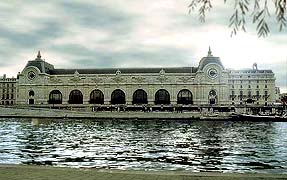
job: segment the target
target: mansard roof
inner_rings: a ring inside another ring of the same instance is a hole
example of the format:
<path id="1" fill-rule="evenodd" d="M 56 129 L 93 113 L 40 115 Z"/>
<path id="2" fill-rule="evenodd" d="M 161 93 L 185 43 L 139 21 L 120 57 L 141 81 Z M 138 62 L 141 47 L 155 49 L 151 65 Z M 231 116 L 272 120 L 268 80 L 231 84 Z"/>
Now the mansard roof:
<path id="1" fill-rule="evenodd" d="M 224 70 L 224 67 L 219 57 L 214 57 L 212 54 L 210 47 L 209 48 L 209 49 L 207 57 L 203 57 L 200 61 L 199 64 L 198 69 L 201 70 L 208 64 L 214 63 L 212 64 L 217 64 L 223 68 Z"/>
<path id="2" fill-rule="evenodd" d="M 29 66 L 33 66 L 38 68 L 39 69 L 41 73 L 47 73 L 52 69 L 54 69 L 54 66 L 52 64 L 48 63 L 41 59 L 41 54 L 39 50 L 37 56 L 34 60 L 32 60 L 28 61 L 27 66 L 26 64 L 25 68 Z"/>
<path id="3" fill-rule="evenodd" d="M 73 74 L 77 71 L 80 74 L 114 74 L 118 71 L 119 71 L 123 74 L 150 73 L 158 73 L 162 70 L 164 70 L 165 73 L 194 73 L 198 70 L 197 69 L 196 67 L 169 67 L 165 68 L 112 68 L 84 69 L 50 69 L 48 73 L 49 74 L 54 75 L 58 75 Z"/>
<path id="4" fill-rule="evenodd" d="M 42 60 L 31 60 L 33 61 L 28 61 L 28 62 L 26 66 L 26 67 L 31 66 L 37 67 L 40 71 L 42 73 L 47 73 L 52 69 L 54 69 L 54 66 Z"/>
<path id="5" fill-rule="evenodd" d="M 243 69 L 241 70 L 230 70 L 230 72 L 235 73 L 273 73 L 273 71 L 271 70 L 265 70 L 251 69 Z"/>
<path id="6" fill-rule="evenodd" d="M 200 60 L 199 64 L 198 69 L 201 70 L 208 64 L 215 63 L 213 64 L 218 64 L 220 66 L 224 69 L 224 67 L 219 57 L 216 57 L 210 56 L 208 57 L 204 57 Z"/>

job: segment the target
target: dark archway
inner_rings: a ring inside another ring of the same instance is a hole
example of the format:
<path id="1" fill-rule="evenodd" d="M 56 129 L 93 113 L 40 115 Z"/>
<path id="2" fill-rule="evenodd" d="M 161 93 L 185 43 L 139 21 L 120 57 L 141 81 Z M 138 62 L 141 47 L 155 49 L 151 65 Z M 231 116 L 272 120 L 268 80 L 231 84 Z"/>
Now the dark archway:
<path id="1" fill-rule="evenodd" d="M 179 92 L 177 96 L 177 104 L 185 104 L 185 105 L 189 104 L 193 104 L 193 96 L 191 92 L 191 91 L 188 90 L 188 89 L 184 89 L 180 91 Z"/>
<path id="2" fill-rule="evenodd" d="M 161 89 L 157 91 L 155 95 L 155 104 L 170 104 L 170 96 L 168 91 L 164 89 Z"/>
<path id="3" fill-rule="evenodd" d="M 217 94 L 215 90 L 211 90 L 209 93 L 209 104 L 212 105 L 217 103 Z"/>
<path id="4" fill-rule="evenodd" d="M 83 96 L 81 92 L 82 91 L 76 90 L 74 90 L 70 92 L 69 99 L 69 104 L 83 104 Z"/>
<path id="5" fill-rule="evenodd" d="M 62 104 L 62 93 L 58 90 L 52 90 L 49 95 L 49 104 Z"/>
<path id="6" fill-rule="evenodd" d="M 139 89 L 135 91 L 133 95 L 133 102 L 131 103 L 136 104 L 147 104 L 148 100 L 147 99 L 147 94 L 144 90 L 140 89 Z"/>
<path id="7" fill-rule="evenodd" d="M 90 104 L 104 104 L 104 95 L 102 91 L 98 90 L 93 90 L 90 95 Z"/>
<path id="8" fill-rule="evenodd" d="M 118 89 L 117 89 L 113 91 L 111 95 L 111 104 L 125 104 L 126 102 L 125 98 L 125 94 L 122 90 Z"/>
<path id="9" fill-rule="evenodd" d="M 32 89 L 30 92 L 29 90 L 28 96 L 29 94 L 28 104 L 35 104 L 34 95 L 35 97 L 35 93 Z"/>
<path id="10" fill-rule="evenodd" d="M 254 100 L 250 98 L 249 97 L 246 101 L 246 103 L 251 104 L 249 103 L 254 103 L 255 100 Z"/>
<path id="11" fill-rule="evenodd" d="M 210 106 L 211 105 L 216 104 L 216 99 L 215 98 L 211 98 L 209 101 Z"/>

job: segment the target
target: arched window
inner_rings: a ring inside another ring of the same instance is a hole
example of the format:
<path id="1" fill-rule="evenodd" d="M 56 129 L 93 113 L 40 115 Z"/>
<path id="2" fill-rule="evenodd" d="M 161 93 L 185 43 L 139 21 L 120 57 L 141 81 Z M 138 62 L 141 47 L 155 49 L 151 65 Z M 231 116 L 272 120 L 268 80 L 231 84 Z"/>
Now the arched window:
<path id="1" fill-rule="evenodd" d="M 34 98 L 35 94 L 33 90 L 30 90 L 28 93 L 29 97 L 28 102 L 28 104 L 35 104 L 35 102 Z"/>
<path id="2" fill-rule="evenodd" d="M 104 104 L 104 93 L 103 95 L 102 91 L 98 90 L 93 90 L 90 95 L 90 104 Z"/>
<path id="3" fill-rule="evenodd" d="M 122 90 L 118 89 L 116 90 L 114 90 L 111 95 L 111 104 L 124 104 L 126 103 L 125 98 L 125 94 Z"/>
<path id="4" fill-rule="evenodd" d="M 29 95 L 30 97 L 35 95 L 34 91 L 32 89 L 30 92 L 29 90 Z"/>
<path id="5" fill-rule="evenodd" d="M 177 104 L 193 104 L 193 98 L 192 94 L 189 90 L 185 89 L 184 89 L 180 91 L 179 92 L 177 96 Z"/>
<path id="6" fill-rule="evenodd" d="M 216 91 L 215 90 L 211 90 L 209 93 L 210 96 L 216 96 Z"/>
<path id="7" fill-rule="evenodd" d="M 140 89 L 139 89 L 135 91 L 133 95 L 133 102 L 131 103 L 136 104 L 147 104 L 148 100 L 147 102 L 147 94 L 144 90 Z"/>
<path id="8" fill-rule="evenodd" d="M 170 104 L 170 96 L 167 90 L 163 89 L 161 89 L 157 91 L 155 95 L 155 104 Z"/>
<path id="9" fill-rule="evenodd" d="M 70 92 L 69 99 L 69 104 L 83 104 L 83 96 L 81 92 L 82 91 L 76 90 L 74 90 Z"/>
<path id="10" fill-rule="evenodd" d="M 211 104 L 212 105 L 217 103 L 216 91 L 215 90 L 211 90 L 209 93 L 209 104 Z"/>
<path id="11" fill-rule="evenodd" d="M 49 95 L 49 104 L 62 104 L 62 93 L 58 90 L 52 90 Z"/>

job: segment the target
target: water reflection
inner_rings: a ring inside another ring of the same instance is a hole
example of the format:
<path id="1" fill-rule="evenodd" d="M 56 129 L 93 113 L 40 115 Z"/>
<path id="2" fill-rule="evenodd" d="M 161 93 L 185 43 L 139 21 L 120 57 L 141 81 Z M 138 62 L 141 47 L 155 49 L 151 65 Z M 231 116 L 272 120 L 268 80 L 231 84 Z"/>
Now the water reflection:
<path id="1" fill-rule="evenodd" d="M 281 122 L 230 122 L 226 121 L 216 122 L 202 121 L 188 122 L 166 121 L 92 121 L 89 120 L 75 121 L 59 121 L 53 120 L 40 122 L 38 126 L 32 126 L 31 121 L 18 119 L 1 119 L 0 124 L 0 163 L 19 164 L 17 163 L 63 166 L 83 167 L 117 169 L 134 169 L 167 170 L 206 171 L 233 172 L 252 172 L 285 173 L 287 169 L 287 123 Z"/>

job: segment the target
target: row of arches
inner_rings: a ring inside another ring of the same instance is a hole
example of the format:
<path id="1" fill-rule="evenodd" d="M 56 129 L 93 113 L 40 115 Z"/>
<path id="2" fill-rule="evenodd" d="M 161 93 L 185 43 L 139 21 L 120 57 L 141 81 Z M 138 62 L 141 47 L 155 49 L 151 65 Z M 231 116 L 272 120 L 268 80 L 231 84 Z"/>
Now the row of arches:
<path id="1" fill-rule="evenodd" d="M 191 92 L 187 89 L 180 90 L 177 96 L 177 103 L 180 104 L 193 104 L 193 96 Z M 154 103 L 157 104 L 170 104 L 170 95 L 168 91 L 164 89 L 159 89 L 155 94 L 155 98 Z M 132 104 L 147 104 L 148 102 L 147 93 L 142 89 L 137 89 L 133 94 Z M 112 92 L 111 97 L 111 104 L 125 104 L 126 102 L 126 97 L 125 93 L 121 90 L 117 89 Z M 100 90 L 93 90 L 90 94 L 90 98 L 89 103 L 92 104 L 104 104 L 104 95 L 102 91 Z M 77 90 L 72 90 L 69 95 L 69 99 L 68 103 L 71 104 L 83 104 L 83 95 L 81 91 Z M 62 93 L 58 90 L 52 90 L 49 95 L 49 104 L 62 104 Z"/>

